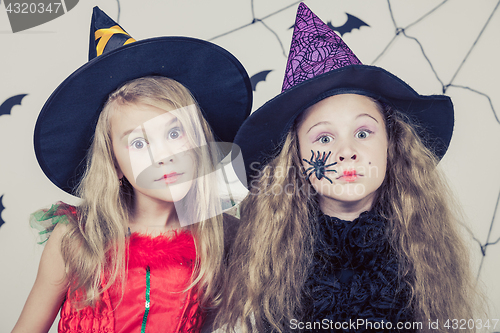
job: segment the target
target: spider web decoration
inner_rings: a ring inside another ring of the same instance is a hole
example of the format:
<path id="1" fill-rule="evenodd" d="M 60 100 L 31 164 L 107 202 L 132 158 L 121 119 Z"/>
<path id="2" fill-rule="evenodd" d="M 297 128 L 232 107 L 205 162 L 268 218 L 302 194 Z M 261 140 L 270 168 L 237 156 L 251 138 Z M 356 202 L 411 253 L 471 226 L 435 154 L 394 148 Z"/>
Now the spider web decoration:
<path id="1" fill-rule="evenodd" d="M 213 37 L 207 40 L 211 41 L 236 32 L 240 30 L 248 27 L 255 24 L 260 23 L 275 36 L 279 44 L 282 51 L 284 57 L 287 58 L 286 52 L 282 42 L 278 34 L 263 21 L 286 10 L 291 7 L 293 7 L 303 1 L 303 0 L 296 1 L 287 6 L 280 9 L 261 18 L 256 18 L 254 8 L 254 0 L 250 0 L 251 2 L 252 21 L 239 27 Z"/>
<path id="2" fill-rule="evenodd" d="M 282 92 L 308 79 L 332 70 L 350 65 L 362 64 L 359 60 L 338 35 L 334 32 L 305 5 L 300 3 L 297 13 L 297 17 L 293 34 L 290 52 L 286 69 L 282 88 Z"/>
<path id="3" fill-rule="evenodd" d="M 425 18 L 433 13 L 450 0 L 443 1 L 424 15 L 414 22 L 404 27 L 398 26 L 392 9 L 390 0 L 387 0 L 389 12 L 395 29 L 395 35 L 371 64 L 375 64 L 388 49 L 391 44 L 401 35 L 416 42 L 420 48 L 423 56 L 429 65 L 437 80 L 440 84 L 442 88 L 443 94 L 447 92 L 449 88 L 455 88 L 468 90 L 486 98 L 490 104 L 491 110 L 497 123 L 500 125 L 500 121 L 493 105 L 491 98 L 486 94 L 470 87 L 452 84 L 462 68 L 474 48 L 500 5 L 500 1 L 498 1 L 477 37 L 453 75 L 449 83 L 445 84 L 438 74 L 429 58 L 426 54 L 423 46 L 418 39 L 407 34 L 407 30 L 421 21 Z M 478 280 L 482 269 L 488 246 L 494 245 L 500 242 L 500 237 L 494 241 L 490 241 L 491 235 L 496 218 L 496 214 L 500 200 L 500 191 L 499 191 L 486 240 L 484 244 L 480 241 L 468 227 L 465 227 L 472 237 L 479 245 L 482 256 L 477 275 Z"/>

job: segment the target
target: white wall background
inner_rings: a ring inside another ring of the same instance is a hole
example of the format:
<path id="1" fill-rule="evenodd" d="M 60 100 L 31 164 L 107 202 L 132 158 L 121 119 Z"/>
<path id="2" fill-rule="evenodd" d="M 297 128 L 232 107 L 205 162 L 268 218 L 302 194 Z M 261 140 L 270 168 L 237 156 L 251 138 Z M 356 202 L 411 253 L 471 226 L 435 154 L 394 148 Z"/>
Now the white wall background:
<path id="1" fill-rule="evenodd" d="M 81 1 L 73 10 L 50 22 L 19 33 L 12 34 L 4 6 L 0 5 L 0 105 L 11 96 L 27 94 L 21 105 L 13 106 L 11 114 L 0 115 L 0 190 L 5 208 L 0 214 L 5 223 L 0 228 L 0 332 L 8 332 L 14 326 L 35 278 L 42 247 L 36 244 L 34 233 L 28 226 L 28 217 L 31 212 L 59 200 L 75 204 L 77 200 L 53 186 L 43 174 L 36 161 L 32 143 L 34 125 L 40 109 L 53 90 L 72 72 L 87 61 L 89 27 L 92 7 L 98 5 L 117 21 L 120 7 L 119 23 L 136 39 L 167 35 L 182 35 L 211 40 L 232 52 L 243 64 L 251 76 L 263 70 L 272 70 L 267 79 L 257 85 L 254 97 L 254 110 L 280 92 L 282 80 L 298 2 L 291 0 L 208 0 L 162 1 L 103 0 L 99 1 Z M 454 134 L 449 151 L 441 163 L 465 211 L 469 232 L 463 231 L 469 236 L 474 270 L 491 302 L 490 318 L 500 319 L 500 214 L 497 210 L 500 187 L 500 40 L 500 12 L 498 0 L 469 1 L 465 0 L 362 0 L 305 0 L 306 4 L 323 20 L 337 26 L 343 25 L 348 12 L 370 25 L 342 36 L 363 63 L 384 67 L 407 82 L 421 94 L 442 94 L 442 85 L 452 84 L 471 88 L 449 87 L 445 92 L 454 100 L 456 121 Z M 395 24 L 419 42 L 396 33 Z M 418 21 L 436 6 L 436 11 Z M 264 20 L 252 24 L 253 18 Z M 500 332 L 500 322 L 494 330 Z"/>

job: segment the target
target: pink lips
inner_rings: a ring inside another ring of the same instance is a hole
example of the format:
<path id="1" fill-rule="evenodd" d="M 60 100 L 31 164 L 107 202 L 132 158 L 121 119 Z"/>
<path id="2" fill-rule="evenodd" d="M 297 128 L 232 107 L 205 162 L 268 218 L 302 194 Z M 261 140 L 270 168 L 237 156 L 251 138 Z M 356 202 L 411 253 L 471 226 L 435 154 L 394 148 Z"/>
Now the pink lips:
<path id="1" fill-rule="evenodd" d="M 353 182 L 357 179 L 357 175 L 355 170 L 345 170 L 343 173 L 343 179 L 348 182 Z"/>
<path id="2" fill-rule="evenodd" d="M 176 182 L 181 175 L 182 174 L 175 173 L 177 172 L 173 172 L 168 174 L 163 175 L 163 177 L 157 180 L 163 180 L 166 184 L 170 184 Z"/>

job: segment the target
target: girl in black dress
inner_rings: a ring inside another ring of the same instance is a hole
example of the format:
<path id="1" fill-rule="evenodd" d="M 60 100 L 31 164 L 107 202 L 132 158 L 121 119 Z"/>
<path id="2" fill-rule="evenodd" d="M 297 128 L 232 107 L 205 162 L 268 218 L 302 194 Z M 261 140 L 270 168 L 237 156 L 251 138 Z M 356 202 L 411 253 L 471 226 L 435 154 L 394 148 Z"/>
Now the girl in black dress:
<path id="1" fill-rule="evenodd" d="M 455 207 L 447 186 L 437 165 L 450 144 L 454 123 L 453 104 L 446 95 L 421 96 L 400 79 L 380 68 L 362 64 L 342 40 L 302 3 L 298 11 L 282 92 L 251 115 L 240 129 L 235 140 L 242 150 L 250 193 L 241 208 L 242 224 L 233 248 L 227 280 L 225 304 L 218 317 L 219 323 L 227 323 L 230 331 L 239 326 L 244 330 L 290 332 L 302 331 L 387 332 L 454 332 L 453 319 L 474 319 L 476 293 L 469 265 L 468 250 L 460 237 Z"/>

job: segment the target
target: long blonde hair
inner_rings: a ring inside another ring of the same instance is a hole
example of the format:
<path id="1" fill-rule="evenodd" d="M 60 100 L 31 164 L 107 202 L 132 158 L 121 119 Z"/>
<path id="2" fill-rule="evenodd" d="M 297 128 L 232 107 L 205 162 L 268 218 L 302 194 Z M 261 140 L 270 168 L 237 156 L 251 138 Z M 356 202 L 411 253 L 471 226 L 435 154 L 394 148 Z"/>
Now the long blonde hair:
<path id="1" fill-rule="evenodd" d="M 191 286 L 197 284 L 202 306 L 210 306 L 217 303 L 220 295 L 221 266 L 224 247 L 220 201 L 218 197 L 214 170 L 219 156 L 213 145 L 207 143 L 215 142 L 210 127 L 203 117 L 198 105 L 188 90 L 182 85 L 174 80 L 164 77 L 145 77 L 128 82 L 110 95 L 98 120 L 92 144 L 88 154 L 86 171 L 77 190 L 78 196 L 84 200 L 78 208 L 78 221 L 69 224 L 68 231 L 62 239 L 62 251 L 72 295 L 83 295 L 81 305 L 93 305 L 99 299 L 102 292 L 118 282 L 123 287 L 126 276 L 126 237 L 132 209 L 134 192 L 132 186 L 124 179 L 124 185 L 120 186 L 115 164 L 110 131 L 110 118 L 113 113 L 119 112 L 119 105 L 141 103 L 158 107 L 167 111 L 195 104 L 196 108 L 186 108 L 181 112 L 172 111 L 184 128 L 192 147 L 200 147 L 194 150 L 198 169 L 195 182 L 182 202 L 190 203 L 191 214 L 189 219 L 194 222 L 201 221 L 187 227 L 194 237 L 198 260 L 196 262 Z M 196 111 L 188 113 L 187 109 Z"/>
<path id="2" fill-rule="evenodd" d="M 302 305 L 304 286 L 312 260 L 314 238 L 312 225 L 319 207 L 315 191 L 303 175 L 295 125 L 289 132 L 282 145 L 281 152 L 264 167 L 250 186 L 250 193 L 241 205 L 241 225 L 230 256 L 222 308 L 217 317 L 217 323 L 227 325 L 232 332 L 240 319 L 243 332 L 274 330 L 280 332 L 286 332 L 291 319 L 303 318 Z M 423 322 L 423 332 L 429 332 L 428 319 L 441 322 L 439 331 L 449 331 L 441 325 L 449 318 L 473 318 L 476 297 L 475 284 L 469 265 L 469 254 L 458 232 L 458 222 L 452 197 L 433 154 L 425 147 L 415 130 L 401 114 L 385 105 L 379 105 L 387 120 L 386 125 L 389 143 L 387 174 L 372 208 L 388 220 L 387 229 L 390 243 L 399 260 L 399 279 L 408 285 L 412 293 L 408 305 L 415 321 Z"/>

